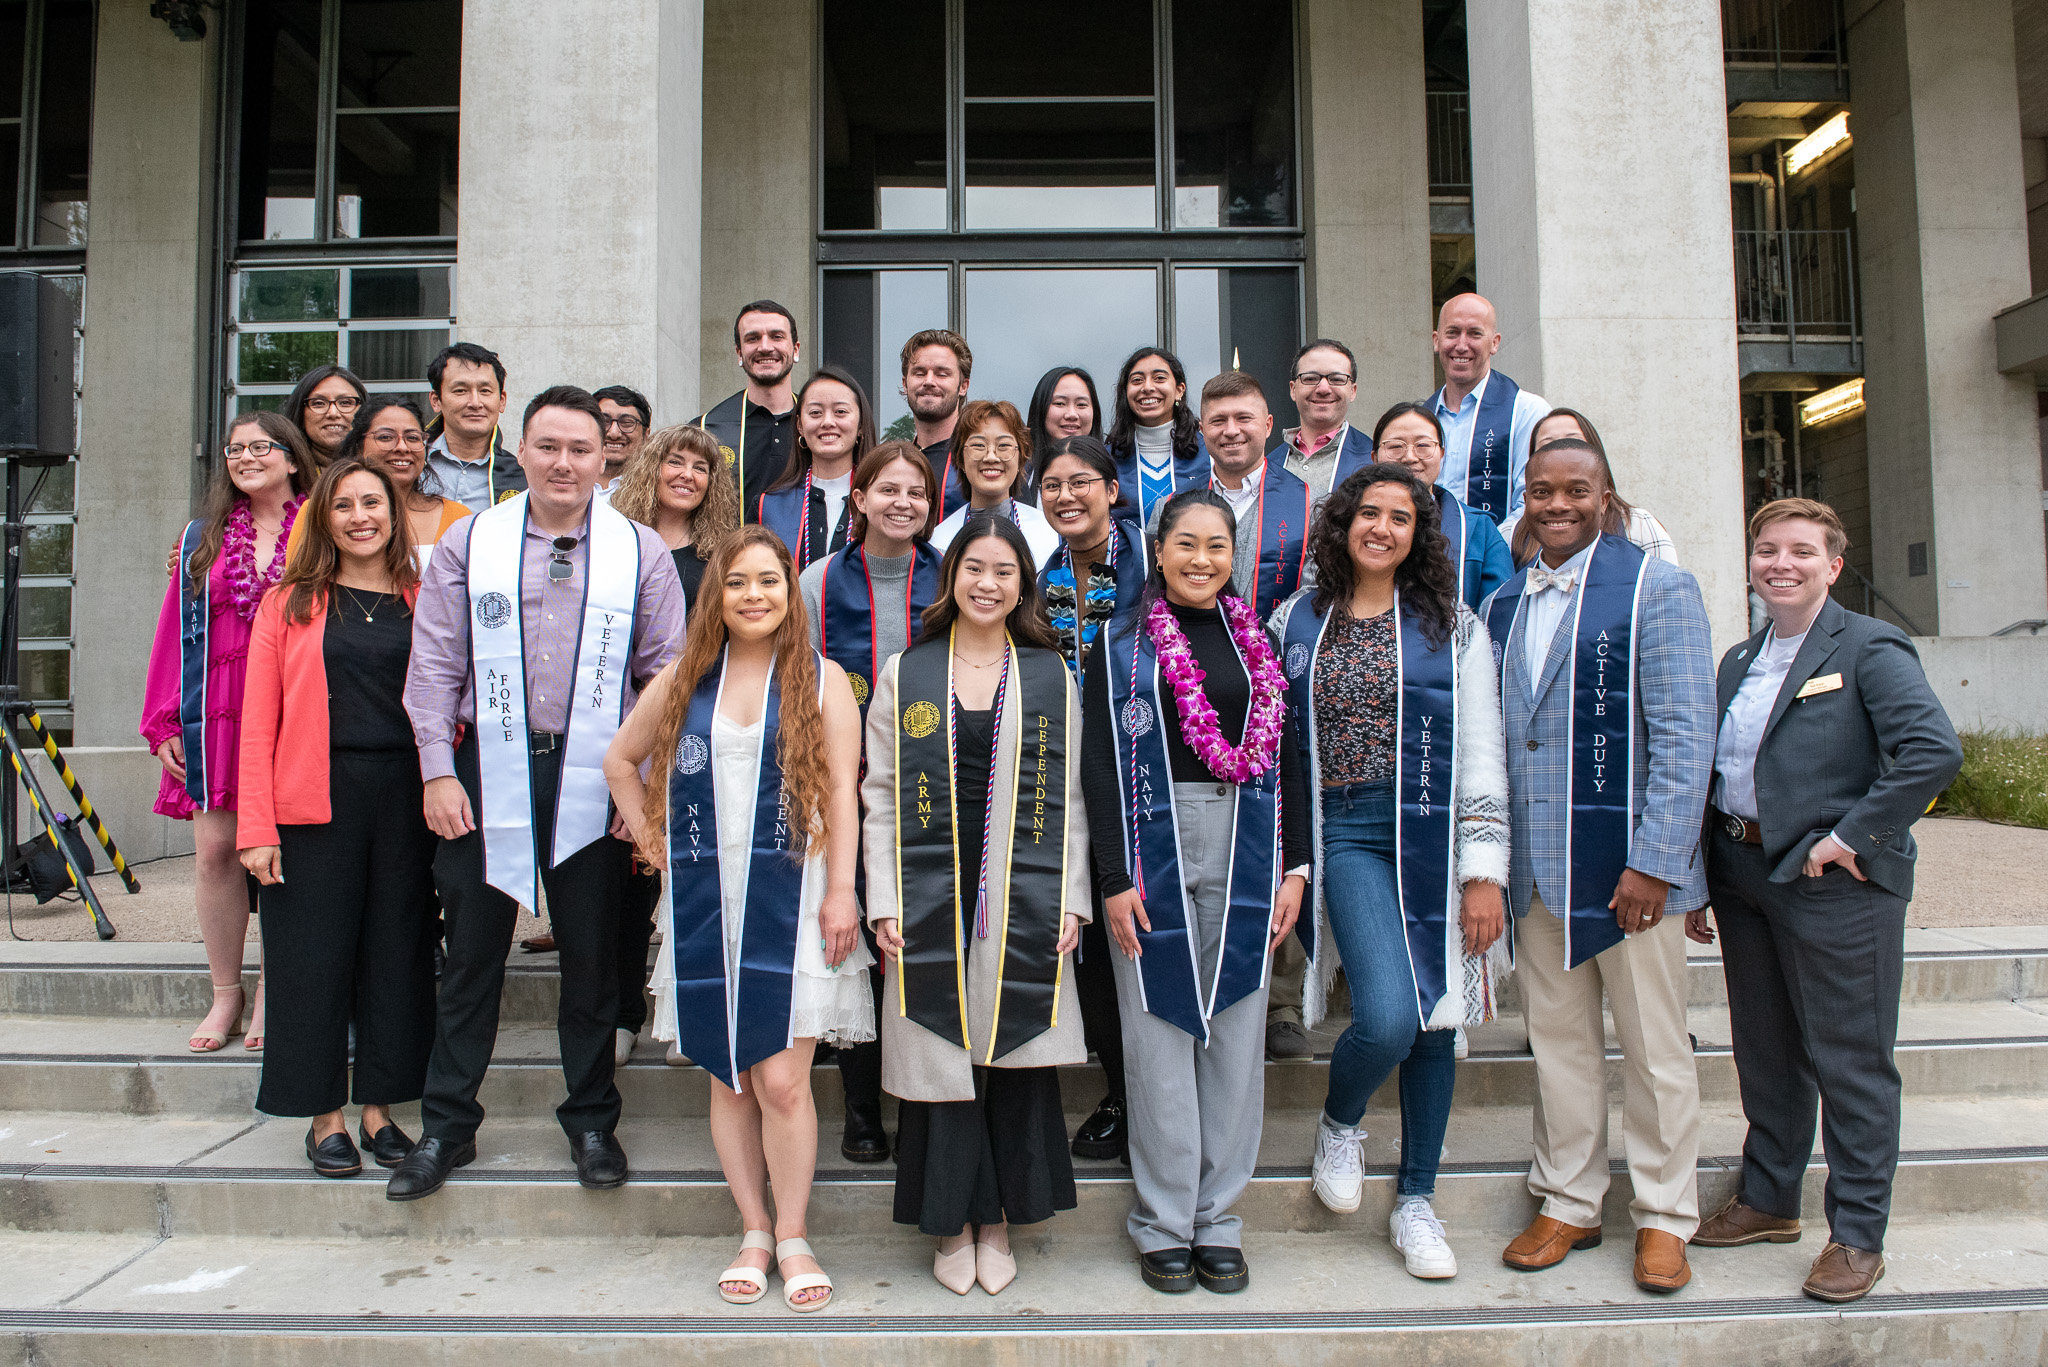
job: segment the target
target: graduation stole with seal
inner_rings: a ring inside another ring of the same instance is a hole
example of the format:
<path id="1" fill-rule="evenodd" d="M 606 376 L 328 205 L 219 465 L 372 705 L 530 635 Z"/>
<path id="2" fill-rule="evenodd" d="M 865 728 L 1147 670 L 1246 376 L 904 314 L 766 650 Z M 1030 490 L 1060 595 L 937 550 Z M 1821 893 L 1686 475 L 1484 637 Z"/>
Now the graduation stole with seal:
<path id="1" fill-rule="evenodd" d="M 1140 524 L 1148 523 L 1154 507 L 1178 492 L 1209 480 L 1213 461 L 1200 432 L 1193 455 L 1184 456 L 1176 449 L 1173 453 L 1168 475 L 1155 479 L 1147 476 L 1134 437 L 1127 446 L 1110 449 L 1117 466 L 1121 495 L 1135 506 Z"/>
<path id="2" fill-rule="evenodd" d="M 813 560 L 825 555 L 831 532 L 829 527 L 824 530 L 823 539 L 814 544 L 811 536 L 813 473 L 807 466 L 801 483 L 762 494 L 757 502 L 756 521 L 771 530 L 782 540 L 799 572 Z"/>
<path id="3" fill-rule="evenodd" d="M 179 641 L 180 684 L 178 713 L 186 768 L 185 790 L 199 811 L 209 810 L 207 731 L 207 693 L 211 607 L 211 568 L 196 587 L 192 584 L 191 563 L 204 535 L 204 519 L 189 522 L 181 539 L 179 555 L 180 594 Z"/>
<path id="4" fill-rule="evenodd" d="M 1463 1022 L 1463 939 L 1454 908 L 1458 901 L 1454 861 L 1456 756 L 1457 655 L 1454 638 L 1433 647 L 1422 633 L 1417 616 L 1404 610 L 1397 590 L 1394 608 L 1399 679 L 1397 698 L 1396 810 L 1397 888 L 1419 1020 L 1425 1030 Z M 1332 612 L 1316 614 L 1307 590 L 1290 604 L 1283 634 L 1283 667 L 1289 682 L 1289 705 L 1304 728 L 1316 833 L 1316 884 L 1312 896 L 1323 894 L 1322 791 L 1313 689 L 1320 661 L 1320 645 Z M 1318 957 L 1315 916 L 1304 915 L 1299 922 L 1309 928 L 1303 938 L 1312 960 Z"/>
<path id="5" fill-rule="evenodd" d="M 1259 530 L 1259 551 L 1256 581 L 1252 586 L 1238 586 L 1249 592 L 1257 615 L 1263 623 L 1299 586 L 1307 557 L 1307 535 L 1313 498 L 1306 483 L 1284 468 L 1284 450 L 1277 449 L 1264 460 L 1254 514 Z M 1216 488 L 1213 475 L 1209 487 Z"/>
<path id="6" fill-rule="evenodd" d="M 1499 526 L 1509 509 L 1512 425 L 1519 388 L 1511 378 L 1497 371 L 1490 371 L 1473 423 L 1466 431 L 1466 473 L 1464 490 L 1455 490 L 1466 504 Z"/>
<path id="7" fill-rule="evenodd" d="M 1216 970 L 1208 982 L 1201 981 L 1200 942 L 1181 879 L 1180 835 L 1164 726 L 1179 725 L 1178 711 L 1161 706 L 1172 690 L 1162 687 L 1158 659 L 1143 620 L 1134 616 L 1111 625 L 1108 655 L 1127 866 L 1152 928 L 1135 930 L 1142 950 L 1138 963 L 1141 997 L 1147 1011 L 1207 1043 L 1211 1018 L 1262 987 L 1267 965 L 1266 947 L 1280 871 L 1279 763 L 1248 783 L 1237 785 L 1227 905 Z"/>
<path id="8" fill-rule="evenodd" d="M 874 592 L 864 547 L 855 543 L 828 558 L 820 586 L 820 639 L 824 655 L 844 667 L 864 719 L 874 683 L 887 659 L 902 647 L 885 648 L 875 637 L 876 618 Z M 925 542 L 916 542 L 906 590 L 906 621 L 913 639 L 923 613 L 937 598 L 940 554 Z"/>
<path id="9" fill-rule="evenodd" d="M 763 722 L 754 743 L 754 824 L 746 864 L 729 869 L 720 862 L 712 730 L 725 685 L 725 654 L 693 691 L 670 765 L 667 834 L 678 1048 L 736 1092 L 738 1074 L 791 1045 L 791 1013 L 804 864 L 791 853 L 788 806 L 778 753 L 782 673 L 772 663 L 764 687 Z M 743 905 L 737 963 L 729 958 L 724 916 L 724 888 L 737 880 Z"/>
<path id="10" fill-rule="evenodd" d="M 961 831 L 957 823 L 952 632 L 946 639 L 923 642 L 898 657 L 896 728 L 899 929 L 905 944 L 897 969 L 899 1014 L 993 1063 L 1055 1025 L 1063 958 L 1056 950 L 1065 914 L 1069 850 L 1067 796 L 1069 767 L 1079 761 L 1072 688 L 1058 652 L 1009 644 L 996 702 L 997 754 L 1004 728 L 1019 726 L 1007 772 L 993 763 L 984 831 Z M 984 1049 L 978 1047 L 967 1004 L 968 918 L 983 919 L 997 947 L 996 999 Z M 982 846 L 983 877 L 992 880 L 994 865 L 1007 861 L 1007 882 L 988 881 L 986 906 L 977 910 L 977 890 L 964 885 L 976 842 Z M 997 812 L 1014 795 L 1013 821 L 998 826 Z M 1004 695 L 1014 690 L 1017 705 L 1010 709 Z"/>
<path id="11" fill-rule="evenodd" d="M 537 912 L 539 905 L 528 730 L 522 603 L 522 566 L 530 494 L 521 493 L 472 517 L 467 551 L 472 665 L 477 705 L 481 811 L 487 883 Z M 638 593 L 640 541 L 633 522 L 593 497 L 587 513 L 587 553 L 578 618 L 580 626 L 556 806 L 550 869 L 608 832 L 609 789 L 602 772 L 602 759 L 622 720 Z"/>
<path id="12" fill-rule="evenodd" d="M 1633 719 L 1637 666 L 1635 647 L 1642 580 L 1649 557 L 1623 538 L 1602 533 L 1586 561 L 1568 621 L 1572 640 L 1570 656 L 1559 668 L 1568 675 L 1571 694 L 1569 755 L 1571 767 L 1565 829 L 1567 882 L 1563 898 L 1568 970 L 1624 939 L 1609 902 L 1625 868 L 1634 827 L 1635 776 L 1639 768 Z M 1520 628 L 1528 566 L 1495 592 L 1487 618 L 1506 693 L 1509 654 L 1522 649 L 1513 635 Z"/>

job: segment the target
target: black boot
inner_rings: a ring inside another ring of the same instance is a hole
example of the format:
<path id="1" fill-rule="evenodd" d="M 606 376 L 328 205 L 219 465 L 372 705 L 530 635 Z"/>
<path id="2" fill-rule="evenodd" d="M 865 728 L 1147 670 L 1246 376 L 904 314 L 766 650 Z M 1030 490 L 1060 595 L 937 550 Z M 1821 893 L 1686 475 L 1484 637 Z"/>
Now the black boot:
<path id="1" fill-rule="evenodd" d="M 1077 1131 L 1071 1146 L 1073 1155 L 1080 1158 L 1100 1160 L 1127 1159 L 1128 1136 L 1129 1132 L 1124 1103 L 1122 1097 L 1112 1095 L 1105 1098 Z"/>
<path id="2" fill-rule="evenodd" d="M 890 1139 L 883 1122 L 881 1096 L 881 1056 L 879 1040 L 840 1047 L 836 1052 L 845 1096 L 843 1132 L 841 1150 L 843 1158 L 854 1163 L 874 1163 L 887 1161 L 891 1155 Z"/>

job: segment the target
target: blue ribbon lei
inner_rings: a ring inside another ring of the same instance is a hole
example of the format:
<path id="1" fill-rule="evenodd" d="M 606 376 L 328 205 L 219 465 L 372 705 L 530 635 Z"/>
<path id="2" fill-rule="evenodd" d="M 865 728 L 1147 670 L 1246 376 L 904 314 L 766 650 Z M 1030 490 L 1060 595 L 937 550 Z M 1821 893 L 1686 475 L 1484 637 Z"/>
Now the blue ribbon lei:
<path id="1" fill-rule="evenodd" d="M 1620 537 L 1603 533 L 1588 557 L 1571 615 L 1572 654 L 1563 667 L 1571 672 L 1570 797 L 1566 818 L 1567 886 L 1563 895 L 1568 970 L 1625 939 L 1609 903 L 1625 869 L 1634 827 L 1635 776 L 1639 766 L 1634 744 L 1633 702 L 1636 685 L 1635 636 L 1646 553 Z M 1526 566 L 1495 593 L 1487 624 L 1501 656 L 1504 697 L 1509 653 L 1521 649 L 1512 636 L 1520 624 L 1527 574 Z"/>
<path id="2" fill-rule="evenodd" d="M 725 657 L 694 691 L 673 757 L 669 757 L 669 847 L 671 912 L 679 1050 L 737 1092 L 739 1073 L 788 1047 L 804 864 L 791 857 L 783 774 L 778 760 L 780 671 L 771 666 L 757 751 L 756 815 L 748 863 L 741 869 L 724 869 L 719 854 L 712 726 L 723 690 Z M 723 890 L 731 878 L 741 879 L 743 905 L 738 964 L 728 962 Z"/>
<path id="3" fill-rule="evenodd" d="M 1139 979 L 1145 1010 L 1207 1043 L 1210 1019 L 1258 990 L 1265 983 L 1266 945 L 1280 869 L 1279 767 L 1277 763 L 1249 783 L 1237 785 L 1227 906 L 1215 973 L 1208 984 L 1201 983 L 1200 942 L 1181 879 L 1180 838 L 1164 727 L 1179 724 L 1177 702 L 1170 713 L 1163 705 L 1158 658 L 1142 621 L 1134 618 L 1111 624 L 1108 659 L 1123 805 L 1126 862 L 1152 928 L 1135 930 L 1141 947 Z"/>
<path id="4" fill-rule="evenodd" d="M 199 811 L 210 810 L 206 740 L 211 604 L 211 566 L 195 588 L 191 576 L 191 561 L 204 535 L 204 520 L 195 520 L 188 524 L 180 544 L 180 684 L 179 717 L 186 769 L 185 790 Z"/>

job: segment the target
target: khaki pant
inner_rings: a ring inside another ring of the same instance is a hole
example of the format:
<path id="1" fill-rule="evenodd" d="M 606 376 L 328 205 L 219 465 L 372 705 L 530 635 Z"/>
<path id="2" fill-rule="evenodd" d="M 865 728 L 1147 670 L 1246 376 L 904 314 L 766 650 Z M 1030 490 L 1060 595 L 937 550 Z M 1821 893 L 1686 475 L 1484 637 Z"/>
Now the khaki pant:
<path id="1" fill-rule="evenodd" d="M 1687 977 L 1683 916 L 1667 915 L 1654 929 L 1630 937 L 1569 972 L 1564 969 L 1565 929 L 1538 896 L 1517 924 L 1517 971 L 1521 975 L 1530 1046 L 1536 1061 L 1535 1153 L 1527 1185 L 1542 1204 L 1542 1214 L 1577 1227 L 1598 1227 L 1609 1182 L 1608 1112 L 1602 1003 L 1603 987 L 1623 1058 L 1624 1147 L 1634 1192 L 1630 1210 L 1636 1228 L 1660 1229 L 1688 1240 L 1699 1225 L 1696 1175 L 1700 1110 L 1696 1068 L 1686 1023 Z"/>

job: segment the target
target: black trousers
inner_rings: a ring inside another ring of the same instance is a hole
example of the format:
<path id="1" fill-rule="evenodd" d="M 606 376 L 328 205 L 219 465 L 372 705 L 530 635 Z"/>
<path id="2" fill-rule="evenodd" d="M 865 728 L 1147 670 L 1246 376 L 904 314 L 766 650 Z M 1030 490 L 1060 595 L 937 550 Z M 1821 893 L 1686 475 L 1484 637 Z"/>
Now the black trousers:
<path id="1" fill-rule="evenodd" d="M 618 1007 L 616 1027 L 638 1034 L 648 1019 L 649 950 L 654 927 L 653 918 L 661 898 L 661 875 L 633 867 L 627 876 L 625 903 L 616 939 L 617 995 Z"/>
<path id="2" fill-rule="evenodd" d="M 1817 1113 L 1828 1168 L 1824 1205 L 1833 1241 L 1875 1252 L 1883 1247 L 1900 1144 L 1901 1081 L 1893 1059 L 1899 1017 L 1906 901 L 1835 866 L 1818 879 L 1800 877 L 1787 885 L 1768 882 L 1769 867 L 1760 848 L 1735 842 L 1716 830 L 1708 867 L 1710 896 L 1720 934 L 1740 1092 L 1749 1127 L 1744 1146 L 1742 1200 L 1759 1211 L 1788 1218 L 1799 1216 L 1802 1180 L 1813 1151 Z"/>
<path id="3" fill-rule="evenodd" d="M 387 1106 L 421 1097 L 434 1035 L 433 946 L 436 934 L 429 895 L 436 839 L 424 822 L 417 752 L 409 749 L 380 752 L 333 751 L 329 758 L 332 820 L 325 824 L 279 827 L 283 881 L 260 890 L 260 915 L 268 989 L 267 1038 L 256 1110 L 279 1117 L 315 1116 L 339 1110 L 350 1098 L 348 1025 L 356 1023 L 353 1101 Z"/>
<path id="4" fill-rule="evenodd" d="M 1077 995 L 1083 1018 L 1084 1037 L 1088 1048 L 1096 1054 L 1107 1078 L 1106 1098 L 1122 1101 L 1126 1094 L 1123 1032 L 1111 957 L 1120 953 L 1107 929 L 1101 897 L 1095 897 L 1093 921 L 1083 927 L 1075 970 Z"/>
<path id="5" fill-rule="evenodd" d="M 553 837 L 556 792 L 562 754 L 559 749 L 531 756 L 535 835 L 559 958 L 561 986 L 557 1033 L 568 1094 L 556 1114 L 567 1135 L 615 1129 L 622 1107 L 614 1079 L 613 1035 L 618 1015 L 617 931 L 630 873 L 630 846 L 605 834 L 551 869 L 544 868 Z M 493 1056 L 505 966 L 516 931 L 517 903 L 485 882 L 484 843 L 480 829 L 439 845 L 433 867 L 446 925 L 446 952 L 437 1004 L 437 1026 L 422 1105 L 424 1136 L 460 1142 L 473 1138 L 485 1113 L 475 1099 Z M 480 813 L 478 754 L 473 732 L 456 753 L 456 770 L 474 809 Z"/>

